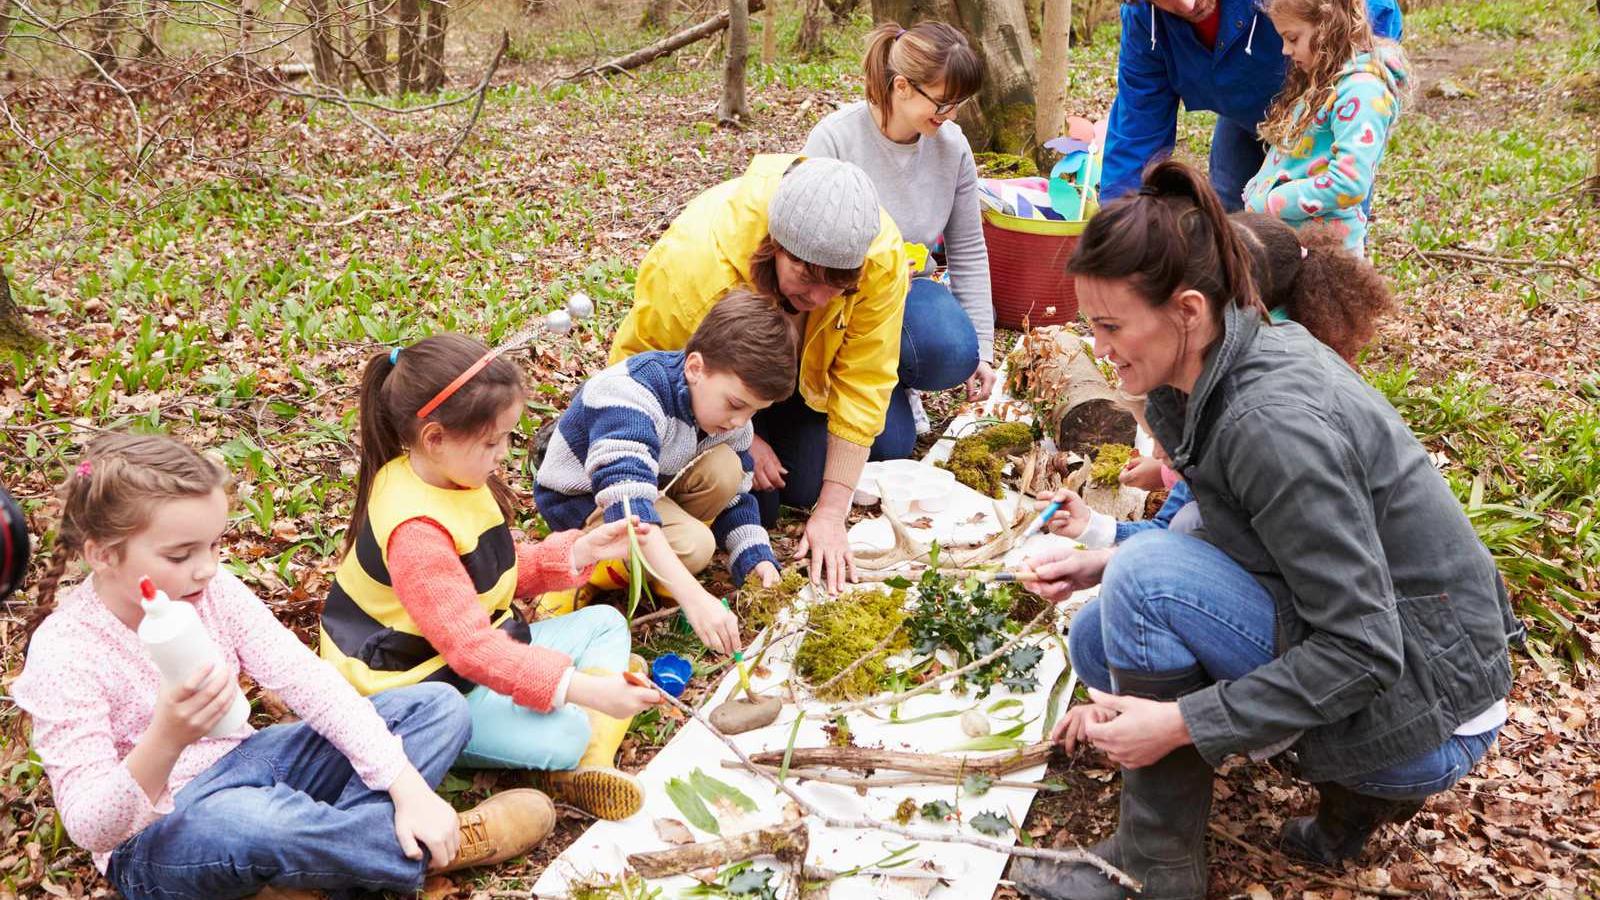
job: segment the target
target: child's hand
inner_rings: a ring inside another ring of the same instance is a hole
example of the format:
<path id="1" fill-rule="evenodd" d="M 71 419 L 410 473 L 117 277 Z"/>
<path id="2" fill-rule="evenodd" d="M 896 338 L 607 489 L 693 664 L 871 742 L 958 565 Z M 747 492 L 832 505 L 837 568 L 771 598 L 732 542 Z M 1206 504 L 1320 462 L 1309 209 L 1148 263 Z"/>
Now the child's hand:
<path id="1" fill-rule="evenodd" d="M 205 736 L 228 711 L 238 686 L 228 674 L 226 666 L 211 664 L 197 671 L 183 684 L 162 691 L 157 700 L 150 731 L 171 749 L 180 750 Z"/>
<path id="2" fill-rule="evenodd" d="M 771 587 L 775 585 L 781 580 L 781 576 L 776 566 L 769 561 L 762 561 L 755 566 L 752 572 L 759 577 L 763 587 Z"/>
<path id="3" fill-rule="evenodd" d="M 641 522 L 638 515 L 604 524 L 584 534 L 575 541 L 572 548 L 572 567 L 574 572 L 579 572 L 601 561 L 611 559 L 628 559 L 630 551 L 627 522 L 632 521 L 636 536 L 642 541 L 651 533 L 652 525 Z"/>
<path id="4" fill-rule="evenodd" d="M 1059 502 L 1063 504 L 1057 514 L 1050 519 L 1047 525 L 1049 532 L 1074 539 L 1080 537 L 1089 526 L 1092 511 L 1080 495 L 1071 490 L 1061 489 L 1050 495 L 1048 499 L 1052 502 Z"/>
<path id="5" fill-rule="evenodd" d="M 1155 456 L 1141 456 L 1130 459 L 1118 476 L 1119 482 L 1124 485 L 1149 491 L 1156 491 L 1164 488 L 1161 472 L 1163 465 Z"/>
<path id="6" fill-rule="evenodd" d="M 1115 718 L 1118 713 L 1108 708 L 1093 704 L 1072 707 L 1056 724 L 1051 734 L 1051 740 L 1060 744 L 1065 752 L 1072 752 L 1078 743 L 1085 740 L 1085 728 L 1090 723 L 1103 723 Z"/>
<path id="7" fill-rule="evenodd" d="M 429 869 L 438 869 L 452 861 L 459 849 L 460 837 L 457 814 L 450 804 L 431 789 L 414 767 L 408 766 L 388 789 L 394 805 L 394 826 L 396 836 L 405 855 L 412 860 L 423 859 L 423 847 L 429 852 Z"/>
<path id="8" fill-rule="evenodd" d="M 568 687 L 567 701 L 618 719 L 630 719 L 639 713 L 664 701 L 659 691 L 652 686 L 640 686 L 620 674 L 597 674 L 574 672 Z"/>
<path id="9" fill-rule="evenodd" d="M 700 590 L 697 597 L 680 598 L 679 602 L 684 615 L 701 641 L 709 648 L 719 653 L 730 655 L 742 647 L 739 632 L 739 622 L 736 615 L 708 592 Z"/>

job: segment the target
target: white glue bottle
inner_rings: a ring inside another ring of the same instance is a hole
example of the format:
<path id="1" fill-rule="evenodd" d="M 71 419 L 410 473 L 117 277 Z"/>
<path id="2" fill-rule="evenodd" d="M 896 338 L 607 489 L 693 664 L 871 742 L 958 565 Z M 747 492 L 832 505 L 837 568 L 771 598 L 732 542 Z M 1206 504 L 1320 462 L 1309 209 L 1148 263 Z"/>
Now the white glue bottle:
<path id="1" fill-rule="evenodd" d="M 192 604 L 173 601 L 146 576 L 139 582 L 143 618 L 137 630 L 139 639 L 162 674 L 163 688 L 180 685 L 209 663 L 222 664 L 220 651 L 205 629 Z M 206 734 L 210 737 L 226 736 L 238 730 L 249 719 L 249 703 L 236 683 L 233 688 L 233 701 L 228 710 Z"/>

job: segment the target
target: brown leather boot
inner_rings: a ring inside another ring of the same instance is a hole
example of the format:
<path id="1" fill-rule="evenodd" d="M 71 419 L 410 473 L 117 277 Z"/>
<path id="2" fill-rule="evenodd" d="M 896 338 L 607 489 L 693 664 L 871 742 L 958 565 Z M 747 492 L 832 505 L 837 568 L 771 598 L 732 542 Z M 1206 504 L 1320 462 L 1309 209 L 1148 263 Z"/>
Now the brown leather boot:
<path id="1" fill-rule="evenodd" d="M 458 814 L 460 846 L 455 858 L 438 872 L 449 872 L 472 867 L 494 864 L 527 853 L 549 835 L 554 828 L 555 812 L 551 800 L 543 793 L 531 787 L 500 791 L 468 811 Z"/>

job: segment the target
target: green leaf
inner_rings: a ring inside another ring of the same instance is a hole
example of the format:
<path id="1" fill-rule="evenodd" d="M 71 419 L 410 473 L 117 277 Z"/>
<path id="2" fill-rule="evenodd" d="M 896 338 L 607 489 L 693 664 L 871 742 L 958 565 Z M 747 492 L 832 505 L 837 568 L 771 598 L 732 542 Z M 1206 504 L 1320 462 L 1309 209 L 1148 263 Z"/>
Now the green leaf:
<path id="1" fill-rule="evenodd" d="M 785 749 L 777 777 L 780 784 L 786 779 L 789 769 L 800 725 L 805 717 L 805 712 L 802 710 L 794 721 Z"/>
<path id="2" fill-rule="evenodd" d="M 959 716 L 968 710 L 949 710 L 925 714 L 908 719 L 899 717 L 899 707 L 895 706 L 892 710 L 887 724 L 900 725 L 912 724 L 930 720 Z"/>
<path id="3" fill-rule="evenodd" d="M 678 778 L 671 778 L 666 785 L 666 793 L 680 812 L 688 822 L 703 831 L 720 836 L 720 825 L 705 805 L 695 787 L 688 782 Z"/>
<path id="4" fill-rule="evenodd" d="M 763 868 L 750 868 L 739 873 L 728 881 L 726 888 L 729 896 L 761 898 L 765 900 L 776 897 L 776 893 L 769 883 L 776 874 L 774 870 Z"/>
<path id="5" fill-rule="evenodd" d="M 962 782 L 962 792 L 967 795 L 977 797 L 986 794 L 994 784 L 995 778 L 991 775 L 984 773 L 975 773 L 965 777 Z"/>
<path id="6" fill-rule="evenodd" d="M 755 812 L 758 807 L 752 799 L 731 785 L 707 775 L 697 767 L 690 775 L 690 782 L 701 797 L 715 806 L 721 800 L 747 812 Z"/>
<path id="7" fill-rule="evenodd" d="M 987 708 L 987 712 L 993 716 L 1004 710 L 1015 708 L 1019 710 L 1019 718 L 1020 716 L 1020 710 L 1023 705 L 1021 700 L 1014 698 L 1007 698 L 996 702 Z"/>
<path id="8" fill-rule="evenodd" d="M 983 812 L 969 820 L 969 824 L 980 833 L 991 836 L 998 836 L 1006 834 L 1012 830 L 1012 825 L 1008 817 L 992 812 Z"/>
<path id="9" fill-rule="evenodd" d="M 945 822 L 956 814 L 956 807 L 947 801 L 937 800 L 922 804 L 920 814 L 924 819 L 934 822 Z"/>

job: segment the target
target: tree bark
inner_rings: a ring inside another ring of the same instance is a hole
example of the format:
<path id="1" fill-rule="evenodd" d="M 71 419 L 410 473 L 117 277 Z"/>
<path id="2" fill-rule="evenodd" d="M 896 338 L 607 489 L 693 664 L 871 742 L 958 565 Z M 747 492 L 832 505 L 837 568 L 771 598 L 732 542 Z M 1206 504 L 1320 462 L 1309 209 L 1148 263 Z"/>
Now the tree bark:
<path id="1" fill-rule="evenodd" d="M 675 5 L 675 0 L 649 0 L 639 22 L 639 28 L 649 30 L 665 30 L 670 24 L 672 11 Z"/>
<path id="2" fill-rule="evenodd" d="M 18 351 L 26 353 L 34 351 L 43 346 L 44 340 L 32 327 L 23 310 L 15 304 L 4 270 L 0 268 L 0 349 Z"/>
<path id="3" fill-rule="evenodd" d="M 383 8 L 379 0 L 367 0 L 363 16 L 365 32 L 362 43 L 361 64 L 365 70 L 365 81 L 371 90 L 379 94 L 388 93 L 387 28 L 382 13 Z"/>
<path id="4" fill-rule="evenodd" d="M 1045 0 L 1041 33 L 1042 56 L 1039 69 L 1037 107 L 1035 127 L 1036 159 L 1041 173 L 1049 172 L 1049 168 L 1041 157 L 1052 152 L 1043 148 L 1044 143 L 1062 134 L 1066 117 L 1066 84 L 1068 67 L 1072 0 Z"/>
<path id="5" fill-rule="evenodd" d="M 721 123 L 739 125 L 749 117 L 746 101 L 746 70 L 749 52 L 748 30 L 749 14 L 746 0 L 728 0 L 728 37 L 722 96 L 718 108 L 718 118 Z"/>
<path id="6" fill-rule="evenodd" d="M 402 95 L 420 90 L 422 74 L 421 0 L 397 0 L 397 44 L 398 66 L 396 92 Z"/>
<path id="7" fill-rule="evenodd" d="M 118 66 L 116 51 L 118 32 L 116 20 L 118 16 L 116 8 L 120 0 L 100 0 L 97 12 L 90 19 L 91 46 L 89 52 L 99 66 L 107 73 L 114 73 Z M 99 71 L 93 71 L 90 77 L 99 77 Z"/>
<path id="8" fill-rule="evenodd" d="M 343 67 L 333 44 L 334 24 L 329 14 L 327 0 L 306 0 L 306 14 L 311 25 L 312 51 L 315 79 L 321 84 L 343 89 L 345 85 Z"/>
<path id="9" fill-rule="evenodd" d="M 424 28 L 422 59 L 423 70 L 422 79 L 422 91 L 430 93 L 440 90 L 447 81 L 443 62 L 445 54 L 445 41 L 448 22 L 448 4 L 439 0 L 424 0 L 424 6 L 427 16 Z"/>
<path id="10" fill-rule="evenodd" d="M 776 13 L 778 0 L 771 0 L 763 13 L 762 30 L 762 61 L 764 65 L 770 65 L 775 61 L 777 53 L 777 18 Z M 1 4 L 6 0 L 0 0 Z"/>
<path id="11" fill-rule="evenodd" d="M 891 20 L 906 28 L 925 18 L 949 22 L 967 31 L 986 68 L 985 82 L 976 102 L 964 105 L 957 119 L 974 150 L 1027 155 L 1034 145 L 1035 95 L 1035 56 L 1022 0 L 872 0 L 873 17 L 878 21 Z"/>
<path id="12" fill-rule="evenodd" d="M 824 0 L 825 4 L 832 14 L 833 23 L 837 25 L 847 22 L 858 6 L 860 0 Z"/>
<path id="13" fill-rule="evenodd" d="M 762 856 L 772 856 L 790 866 L 802 864 L 809 848 L 809 833 L 804 819 L 797 819 L 784 826 L 766 828 L 745 832 L 722 840 L 693 843 L 665 850 L 628 855 L 628 864 L 644 878 L 655 879 L 706 869 L 720 868 L 729 864 Z"/>
<path id="14" fill-rule="evenodd" d="M 794 43 L 795 52 L 803 56 L 808 56 L 820 49 L 823 43 L 822 34 L 826 20 L 824 16 L 822 0 L 804 0 L 802 21 Z"/>

